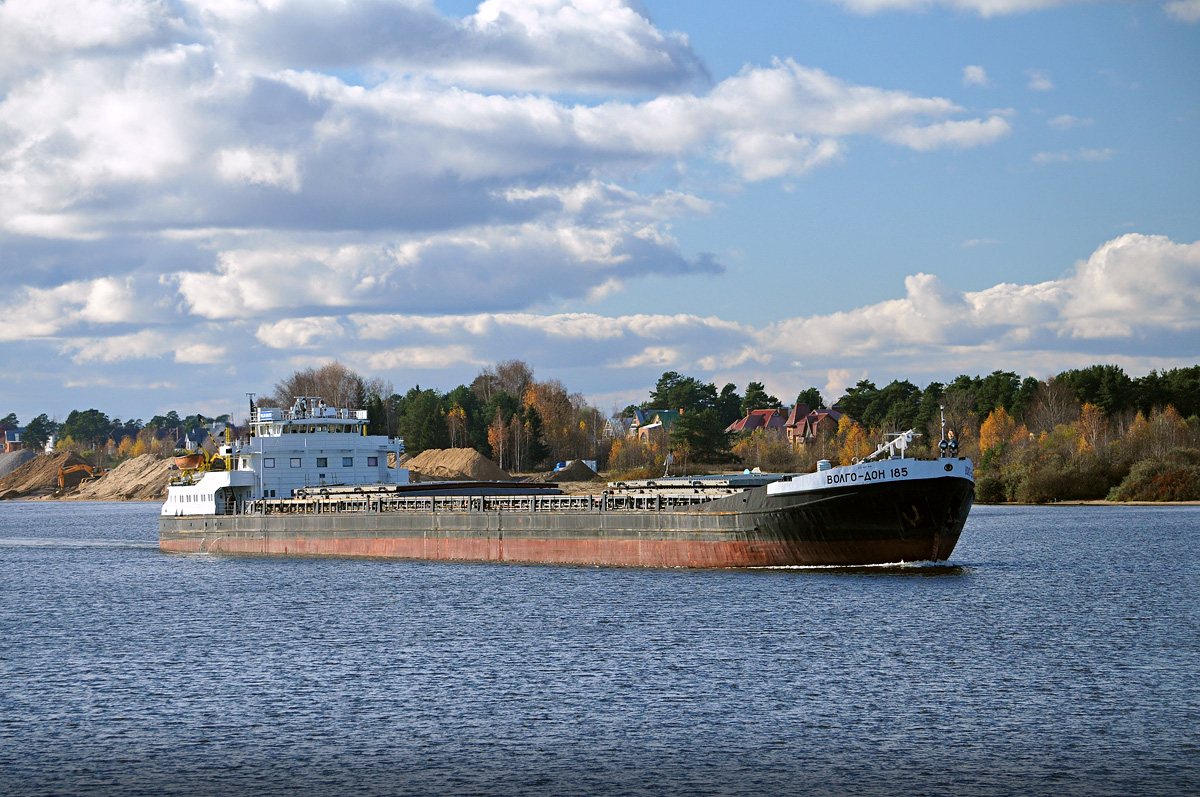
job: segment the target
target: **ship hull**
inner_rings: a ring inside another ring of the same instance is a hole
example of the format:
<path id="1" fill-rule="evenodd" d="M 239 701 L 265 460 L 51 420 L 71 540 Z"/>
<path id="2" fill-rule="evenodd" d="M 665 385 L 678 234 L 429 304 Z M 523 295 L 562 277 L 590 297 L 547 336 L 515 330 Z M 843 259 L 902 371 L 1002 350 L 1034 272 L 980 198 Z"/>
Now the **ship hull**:
<path id="1" fill-rule="evenodd" d="M 164 551 L 267 555 L 372 557 L 427 560 L 698 568 L 862 565 L 947 559 L 955 547 L 973 500 L 973 482 L 962 478 L 936 478 L 772 495 L 763 486 L 680 511 L 433 511 L 421 512 L 369 511 L 298 515 L 163 516 L 160 520 L 160 546 Z"/>

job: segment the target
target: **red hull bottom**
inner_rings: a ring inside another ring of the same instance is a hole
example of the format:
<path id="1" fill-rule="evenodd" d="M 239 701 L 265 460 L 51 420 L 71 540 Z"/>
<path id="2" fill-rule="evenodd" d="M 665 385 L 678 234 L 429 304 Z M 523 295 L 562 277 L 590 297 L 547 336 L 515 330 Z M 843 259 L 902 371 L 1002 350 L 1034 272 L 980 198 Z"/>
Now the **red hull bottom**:
<path id="1" fill-rule="evenodd" d="M 420 560 L 495 562 L 652 567 L 725 568 L 740 567 L 840 565 L 948 559 L 958 535 L 927 539 L 856 541 L 849 551 L 845 542 L 807 541 L 803 543 L 774 541 L 623 540 L 410 538 L 379 537 L 361 538 L 299 538 L 190 535 L 161 539 L 160 547 L 163 551 L 261 555 L 366 557 Z"/>

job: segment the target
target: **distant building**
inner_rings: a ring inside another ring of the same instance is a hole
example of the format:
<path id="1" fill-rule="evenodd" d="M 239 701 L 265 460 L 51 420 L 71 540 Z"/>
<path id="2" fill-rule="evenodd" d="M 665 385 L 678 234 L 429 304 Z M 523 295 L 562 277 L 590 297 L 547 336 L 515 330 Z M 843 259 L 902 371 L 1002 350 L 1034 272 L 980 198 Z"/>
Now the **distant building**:
<path id="1" fill-rule="evenodd" d="M 21 433 L 23 430 L 8 424 L 0 425 L 0 444 L 4 453 L 11 453 L 23 449 L 24 445 L 21 439 Z"/>
<path id="2" fill-rule="evenodd" d="M 668 435 L 671 427 L 681 415 L 681 410 L 654 409 L 642 410 L 635 410 L 635 416 L 631 421 L 628 433 L 629 437 L 636 437 L 647 444 L 651 443 L 660 436 Z"/>
<path id="3" fill-rule="evenodd" d="M 783 434 L 788 420 L 784 410 L 776 408 L 753 410 L 744 417 L 730 424 L 726 429 L 726 433 L 750 432 L 759 429 L 777 430 Z"/>
<path id="4" fill-rule="evenodd" d="M 785 425 L 786 433 L 789 441 L 794 449 L 823 435 L 831 435 L 837 431 L 839 422 L 843 415 L 840 411 L 833 409 L 824 409 L 810 410 L 806 404 L 801 403 L 792 408 Z"/>
<path id="5" fill-rule="evenodd" d="M 607 419 L 601 431 L 601 438 L 610 440 L 623 438 L 627 436 L 629 431 L 630 422 L 623 418 L 616 417 Z"/>

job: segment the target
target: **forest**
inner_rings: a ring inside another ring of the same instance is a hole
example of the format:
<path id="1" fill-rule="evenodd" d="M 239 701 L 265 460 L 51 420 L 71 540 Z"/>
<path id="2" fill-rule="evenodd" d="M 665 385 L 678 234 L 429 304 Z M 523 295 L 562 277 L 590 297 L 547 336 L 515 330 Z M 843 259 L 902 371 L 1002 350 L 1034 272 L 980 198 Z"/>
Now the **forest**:
<path id="1" fill-rule="evenodd" d="M 606 414 L 556 379 L 537 380 L 532 367 L 518 359 L 482 368 L 473 381 L 444 392 L 415 385 L 400 393 L 382 379 L 366 379 L 339 362 L 294 372 L 256 400 L 260 406 L 289 406 L 296 396 L 322 396 L 330 405 L 367 408 L 370 433 L 402 437 L 412 455 L 429 448 L 472 447 L 513 473 L 544 470 L 569 459 L 594 459 L 612 478 L 712 472 L 753 467 L 781 473 L 812 470 L 821 458 L 843 465 L 870 455 L 889 432 L 917 431 L 911 455 L 932 456 L 944 431 L 955 433 L 961 454 L 975 460 L 979 501 L 1036 503 L 1065 500 L 1200 500 L 1200 365 L 1130 376 L 1115 364 L 1068 370 L 1043 380 L 1002 370 L 983 376 L 960 375 L 948 383 L 932 382 L 923 388 L 903 379 L 880 387 L 864 378 L 829 404 L 816 388 L 807 388 L 790 403 L 838 410 L 842 419 L 820 426 L 814 438 L 794 445 L 779 428 L 730 435 L 724 429 L 752 410 L 790 407 L 753 380 L 742 393 L 734 384 L 717 385 L 673 371 L 664 372 L 643 402 Z M 111 419 L 96 409 L 74 410 L 61 423 L 42 414 L 28 421 L 22 432 L 27 446 L 39 446 L 56 434 L 58 448 L 92 452 L 118 459 L 142 453 L 170 454 L 181 435 L 237 420 L 169 412 L 146 421 Z M 680 411 L 667 433 L 644 440 L 625 433 L 637 409 Z M 16 429 L 19 420 L 11 413 L 0 423 Z"/>

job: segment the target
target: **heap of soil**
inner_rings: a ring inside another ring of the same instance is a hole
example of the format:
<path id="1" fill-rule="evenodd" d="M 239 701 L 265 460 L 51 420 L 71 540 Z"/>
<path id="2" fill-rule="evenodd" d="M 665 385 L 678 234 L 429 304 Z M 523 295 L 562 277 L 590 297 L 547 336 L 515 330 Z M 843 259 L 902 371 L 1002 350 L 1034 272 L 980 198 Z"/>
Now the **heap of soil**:
<path id="1" fill-rule="evenodd" d="M 58 488 L 58 469 L 78 464 L 88 464 L 79 455 L 71 452 L 49 455 L 37 455 L 2 478 L 0 478 L 0 500 L 48 495 L 52 495 Z M 76 483 L 86 475 L 81 471 L 69 476 Z"/>
<path id="2" fill-rule="evenodd" d="M 585 482 L 594 481 L 600 479 L 598 474 L 580 460 L 576 460 L 569 466 L 561 470 L 539 473 L 526 477 L 525 481 L 535 483 L 552 483 Z"/>
<path id="3" fill-rule="evenodd" d="M 77 490 L 69 494 L 69 498 L 81 500 L 165 500 L 171 459 L 161 459 L 151 454 L 144 454 L 127 460 L 99 478 L 83 482 Z"/>
<path id="4" fill-rule="evenodd" d="M 572 464 L 561 470 L 553 472 L 553 481 L 566 482 L 593 481 L 599 478 L 598 474 L 581 460 L 575 460 Z"/>
<path id="5" fill-rule="evenodd" d="M 5 476 L 31 459 L 37 456 L 36 453 L 30 450 L 19 450 L 14 452 L 4 453 L 0 453 L 0 478 Z"/>
<path id="6" fill-rule="evenodd" d="M 471 448 L 453 448 L 449 449 L 428 449 L 400 465 L 409 469 L 414 481 L 446 480 L 457 481 L 510 481 L 512 477 L 492 461 Z"/>

